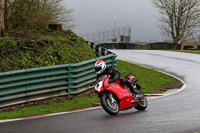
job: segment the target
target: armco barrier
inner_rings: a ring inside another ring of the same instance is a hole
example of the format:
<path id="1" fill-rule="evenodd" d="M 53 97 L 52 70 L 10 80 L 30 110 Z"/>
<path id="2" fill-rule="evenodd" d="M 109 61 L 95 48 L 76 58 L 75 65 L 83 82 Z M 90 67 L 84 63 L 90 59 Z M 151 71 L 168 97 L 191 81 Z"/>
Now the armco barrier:
<path id="1" fill-rule="evenodd" d="M 99 57 L 98 58 L 74 64 L 68 64 L 51 66 L 36 68 L 27 69 L 15 71 L 5 72 L 0 73 L 0 108 L 23 103 L 27 103 L 33 101 L 45 99 L 54 97 L 80 93 L 88 89 L 91 84 L 95 82 L 96 78 L 96 74 L 94 70 L 94 62 L 101 59 L 105 61 L 108 66 L 115 66 L 115 59 L 116 55 L 92 43 L 88 43 L 96 52 Z"/>
<path id="2" fill-rule="evenodd" d="M 115 54 L 111 52 L 107 50 L 107 49 L 95 44 L 96 43 L 88 42 L 89 46 L 96 52 L 96 56 L 98 57 L 103 56 L 110 54 Z"/>
<path id="3" fill-rule="evenodd" d="M 157 42 L 155 43 L 150 43 L 146 44 L 146 43 L 141 44 L 133 43 L 107 43 L 99 44 L 99 46 L 110 49 L 128 49 L 143 50 L 177 50 L 181 49 L 181 44 L 170 43 L 166 42 Z M 191 46 L 190 48 L 192 48 Z"/>

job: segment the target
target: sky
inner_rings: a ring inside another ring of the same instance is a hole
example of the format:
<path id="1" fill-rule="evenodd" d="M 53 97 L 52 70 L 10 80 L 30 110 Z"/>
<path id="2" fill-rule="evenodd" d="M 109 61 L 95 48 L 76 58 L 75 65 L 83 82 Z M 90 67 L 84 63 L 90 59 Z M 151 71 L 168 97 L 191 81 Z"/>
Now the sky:
<path id="1" fill-rule="evenodd" d="M 130 26 L 131 28 L 131 40 L 136 41 L 142 41 L 140 42 L 147 41 L 160 41 L 162 40 L 162 36 L 160 34 L 159 28 L 155 25 L 159 23 L 159 22 L 157 18 L 159 17 L 157 10 L 153 5 L 151 1 L 152 0 L 64 0 L 64 1 L 67 6 L 67 8 L 72 8 L 75 10 L 73 15 L 75 20 L 75 22 L 77 25 L 76 27 L 73 31 L 77 34 L 81 34 L 94 32 L 102 30 L 110 29 L 114 27 L 114 15 L 116 19 L 116 25 L 117 27 L 126 26 Z"/>

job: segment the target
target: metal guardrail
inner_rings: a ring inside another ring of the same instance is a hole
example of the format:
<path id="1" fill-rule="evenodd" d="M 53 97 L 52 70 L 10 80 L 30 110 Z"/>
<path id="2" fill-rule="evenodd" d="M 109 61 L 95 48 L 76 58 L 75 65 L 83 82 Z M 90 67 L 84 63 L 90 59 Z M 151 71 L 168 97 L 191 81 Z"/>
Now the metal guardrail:
<path id="1" fill-rule="evenodd" d="M 110 54 L 114 54 L 115 55 L 115 54 L 107 50 L 107 49 L 95 44 L 96 43 L 88 42 L 87 42 L 92 49 L 96 52 L 96 56 L 99 57 L 104 56 Z M 117 56 L 115 56 L 115 57 L 116 57 Z"/>
<path id="2" fill-rule="evenodd" d="M 94 65 L 95 61 L 100 60 L 104 60 L 108 66 L 115 66 L 115 59 L 116 55 L 107 50 L 96 45 L 92 43 L 88 42 L 92 49 L 96 51 L 98 58 L 93 59 L 86 61 L 74 64 L 68 64 L 51 66 L 27 69 L 0 73 L 0 108 L 18 104 L 31 102 L 33 101 L 45 99 L 55 97 L 80 93 L 90 88 L 90 85 L 95 82 L 96 78 L 96 74 L 94 69 Z"/>

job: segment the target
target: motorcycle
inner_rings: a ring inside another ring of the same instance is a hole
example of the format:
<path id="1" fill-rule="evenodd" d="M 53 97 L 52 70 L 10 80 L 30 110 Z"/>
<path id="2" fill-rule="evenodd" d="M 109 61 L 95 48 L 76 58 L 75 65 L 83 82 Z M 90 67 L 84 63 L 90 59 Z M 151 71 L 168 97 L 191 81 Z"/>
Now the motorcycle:
<path id="1" fill-rule="evenodd" d="M 113 115 L 117 115 L 121 110 L 125 110 L 129 109 L 133 107 L 138 110 L 141 111 L 146 109 L 148 104 L 145 95 L 141 92 L 140 88 L 142 88 L 135 82 L 137 82 L 135 74 L 134 76 L 128 76 L 134 73 L 131 73 L 126 76 L 126 79 L 130 81 L 139 91 L 139 93 L 140 97 L 135 97 L 135 95 L 131 93 L 127 86 L 123 85 L 120 84 L 119 80 L 115 81 L 117 82 L 111 83 L 109 85 L 109 75 L 103 75 L 97 79 L 97 83 L 95 86 L 94 90 L 95 92 L 99 97 L 101 101 L 101 104 L 103 108 L 108 114 Z"/>

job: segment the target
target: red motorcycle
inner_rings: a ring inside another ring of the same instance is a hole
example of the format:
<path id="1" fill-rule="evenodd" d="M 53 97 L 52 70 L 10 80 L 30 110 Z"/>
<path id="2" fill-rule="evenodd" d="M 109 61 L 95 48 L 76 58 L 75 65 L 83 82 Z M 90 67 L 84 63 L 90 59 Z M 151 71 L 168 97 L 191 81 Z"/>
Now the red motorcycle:
<path id="1" fill-rule="evenodd" d="M 124 85 L 122 86 L 118 80 L 114 83 L 109 84 L 109 75 L 103 75 L 97 79 L 97 83 L 95 86 L 95 94 L 96 92 L 101 100 L 101 104 L 103 108 L 108 114 L 112 115 L 116 115 L 120 112 L 118 111 L 129 109 L 133 107 L 138 110 L 144 110 L 146 109 L 148 104 L 145 95 L 140 91 L 139 96 L 140 97 L 134 97 L 133 95 L 128 88 Z M 130 74 L 126 76 L 126 79 L 130 80 L 132 84 L 140 90 L 140 88 L 141 88 L 137 83 L 136 85 L 137 80 L 135 75 L 133 76 L 129 76 Z"/>

